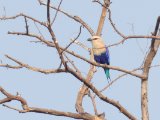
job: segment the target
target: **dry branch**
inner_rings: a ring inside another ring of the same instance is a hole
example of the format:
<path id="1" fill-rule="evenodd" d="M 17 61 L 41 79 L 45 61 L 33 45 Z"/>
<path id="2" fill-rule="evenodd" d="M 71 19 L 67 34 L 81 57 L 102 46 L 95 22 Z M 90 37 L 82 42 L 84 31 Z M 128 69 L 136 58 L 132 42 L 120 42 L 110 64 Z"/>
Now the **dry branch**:
<path id="1" fill-rule="evenodd" d="M 104 24 L 107 12 L 107 10 L 110 4 L 110 0 L 104 0 L 104 3 L 102 9 L 101 16 L 99 22 L 97 31 L 96 35 L 99 36 L 101 36 L 102 31 Z"/>
<path id="2" fill-rule="evenodd" d="M 121 113 L 122 113 L 127 117 L 132 120 L 137 120 L 137 118 L 127 111 L 120 103 L 108 98 L 108 97 L 105 96 L 100 92 L 89 82 L 84 78 L 83 77 L 79 75 L 70 68 L 67 68 L 68 72 L 72 74 L 74 76 L 79 80 L 82 82 L 96 94 L 99 98 L 105 102 L 106 102 L 112 105 L 118 109 L 119 109 Z"/>
<path id="3" fill-rule="evenodd" d="M 120 71 L 140 78 L 144 78 L 147 76 L 139 74 L 125 69 L 115 66 L 106 65 L 100 64 L 97 63 L 89 60 L 77 54 L 72 51 L 66 50 L 66 52 L 76 57 L 77 58 L 81 59 L 82 60 L 95 66 L 97 66 L 111 69 Z M 26 33 L 16 32 L 9 32 L 9 34 L 23 35 L 37 38 L 39 40 L 51 47 L 55 47 L 55 44 L 51 42 L 45 40 L 41 37 L 30 33 L 27 35 Z M 63 50 L 65 49 L 59 46 L 60 51 L 61 50 Z"/>
<path id="4" fill-rule="evenodd" d="M 16 69 L 22 68 L 26 68 L 33 71 L 40 72 L 45 74 L 58 73 L 62 72 L 66 72 L 66 70 L 64 69 L 43 69 L 31 66 L 20 61 L 8 55 L 5 55 L 7 58 L 13 61 L 19 65 L 20 66 L 17 66 L 5 65 L 6 64 L 2 65 L 4 64 L 0 65 L 0 67 L 4 67 Z"/>
<path id="5" fill-rule="evenodd" d="M 146 58 L 144 63 L 144 67 L 143 74 L 147 76 L 145 79 L 142 79 L 141 84 L 141 104 L 142 116 L 142 120 L 149 120 L 148 104 L 148 77 L 151 64 L 158 50 L 160 44 L 160 40 L 158 40 L 154 38 L 153 38 L 151 42 L 151 47 L 149 52 Z M 156 27 L 155 25 L 155 30 L 153 34 L 155 36 L 156 36 L 159 28 L 160 20 L 160 15 L 157 20 Z M 157 34 L 160 35 L 160 32 Z"/>
<path id="6" fill-rule="evenodd" d="M 18 95 L 13 95 L 9 93 L 1 87 L 0 88 L 0 92 L 6 96 L 6 98 L 5 98 L 1 100 L 0 99 L 0 104 L 3 104 L 3 106 L 8 108 L 11 109 L 18 111 L 20 113 L 25 113 L 29 112 L 40 113 L 47 114 L 51 115 L 60 116 L 68 117 L 78 119 L 91 120 L 95 120 L 96 117 L 100 118 L 97 116 L 95 116 L 87 113 L 83 114 L 80 114 L 68 112 L 64 112 L 51 109 L 40 108 L 34 107 L 29 107 L 26 100 L 20 96 Z M 3 103 L 6 103 L 14 100 L 18 101 L 20 102 L 22 106 L 22 110 L 19 109 L 14 107 L 9 106 Z M 103 119 L 98 119 L 101 120 Z"/>
<path id="7" fill-rule="evenodd" d="M 95 35 L 95 34 L 91 27 L 79 17 L 77 16 L 73 16 L 66 12 L 62 10 L 50 5 L 50 9 L 51 8 L 62 13 L 68 17 L 76 21 L 77 22 L 78 22 L 86 28 L 91 35 Z M 41 1 L 39 1 L 40 5 L 48 6 L 46 5 L 48 4 L 46 4 Z"/>
<path id="8" fill-rule="evenodd" d="M 88 94 L 89 90 L 87 86 L 86 86 L 84 83 L 78 92 L 77 99 L 76 98 L 76 103 L 75 107 L 78 113 L 84 113 L 84 108 L 83 110 L 82 104 L 84 96 Z M 86 82 L 90 82 L 92 79 L 95 72 L 95 66 L 91 65 L 90 64 L 90 69 L 89 70 L 86 78 Z M 91 49 L 90 53 L 91 51 L 90 56 L 90 60 L 93 61 L 94 61 L 93 55 L 93 51 Z"/>
<path id="9" fill-rule="evenodd" d="M 19 13 L 21 14 L 18 14 L 14 16 L 7 17 L 7 16 L 0 17 L 0 20 L 11 20 L 15 19 L 19 17 L 25 17 L 37 23 L 38 23 L 43 26 L 46 27 L 46 23 L 44 22 L 42 22 L 34 18 L 23 13 Z"/>

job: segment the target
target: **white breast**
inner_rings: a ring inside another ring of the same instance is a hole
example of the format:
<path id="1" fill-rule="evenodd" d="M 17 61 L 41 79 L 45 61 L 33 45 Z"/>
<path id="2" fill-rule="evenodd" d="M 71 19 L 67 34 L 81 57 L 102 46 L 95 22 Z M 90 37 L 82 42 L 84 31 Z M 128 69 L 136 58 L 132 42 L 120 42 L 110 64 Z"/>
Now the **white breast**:
<path id="1" fill-rule="evenodd" d="M 93 48 L 93 52 L 95 55 L 99 55 L 105 52 L 106 52 L 106 48 L 104 42 L 101 40 L 93 40 L 92 43 L 92 48 L 93 46 L 92 50 Z"/>

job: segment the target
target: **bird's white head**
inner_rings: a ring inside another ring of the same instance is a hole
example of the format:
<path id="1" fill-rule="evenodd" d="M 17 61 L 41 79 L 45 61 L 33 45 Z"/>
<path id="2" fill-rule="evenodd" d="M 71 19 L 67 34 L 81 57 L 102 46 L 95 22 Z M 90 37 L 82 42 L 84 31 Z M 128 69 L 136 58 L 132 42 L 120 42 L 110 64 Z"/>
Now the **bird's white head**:
<path id="1" fill-rule="evenodd" d="M 100 47 L 104 47 L 105 46 L 104 42 L 100 36 L 93 36 L 87 40 L 92 42 L 92 46 L 95 48 Z"/>
<path id="2" fill-rule="evenodd" d="M 94 42 L 92 41 L 100 40 L 102 38 L 99 36 L 93 36 L 90 38 L 88 38 L 88 41 Z"/>
<path id="3" fill-rule="evenodd" d="M 100 36 L 93 36 L 87 40 L 92 42 L 92 45 L 93 53 L 97 55 L 101 55 L 100 54 L 105 52 L 106 50 L 106 48 L 104 42 Z"/>

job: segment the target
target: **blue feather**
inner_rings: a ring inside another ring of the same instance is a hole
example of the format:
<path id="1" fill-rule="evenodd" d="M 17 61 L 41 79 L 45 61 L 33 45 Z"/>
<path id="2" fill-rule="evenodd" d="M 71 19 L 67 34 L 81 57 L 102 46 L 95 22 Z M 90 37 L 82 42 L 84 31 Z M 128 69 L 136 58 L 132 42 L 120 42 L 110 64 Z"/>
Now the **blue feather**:
<path id="1" fill-rule="evenodd" d="M 94 53 L 94 58 L 97 63 L 110 65 L 110 60 L 109 51 L 107 47 L 106 46 L 106 51 L 100 54 L 101 55 L 95 55 Z M 109 69 L 107 68 L 108 69 L 104 69 L 107 79 L 110 79 Z"/>

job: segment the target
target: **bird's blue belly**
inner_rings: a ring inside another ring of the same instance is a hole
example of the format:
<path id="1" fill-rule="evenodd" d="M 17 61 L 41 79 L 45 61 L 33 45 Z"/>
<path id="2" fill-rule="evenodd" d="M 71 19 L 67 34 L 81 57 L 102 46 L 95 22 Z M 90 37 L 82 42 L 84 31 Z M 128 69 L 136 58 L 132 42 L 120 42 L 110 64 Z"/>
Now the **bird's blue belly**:
<path id="1" fill-rule="evenodd" d="M 94 55 L 94 58 L 97 63 L 104 64 L 108 64 L 109 66 L 109 57 L 105 54 L 107 53 L 103 53 L 100 55 Z"/>

